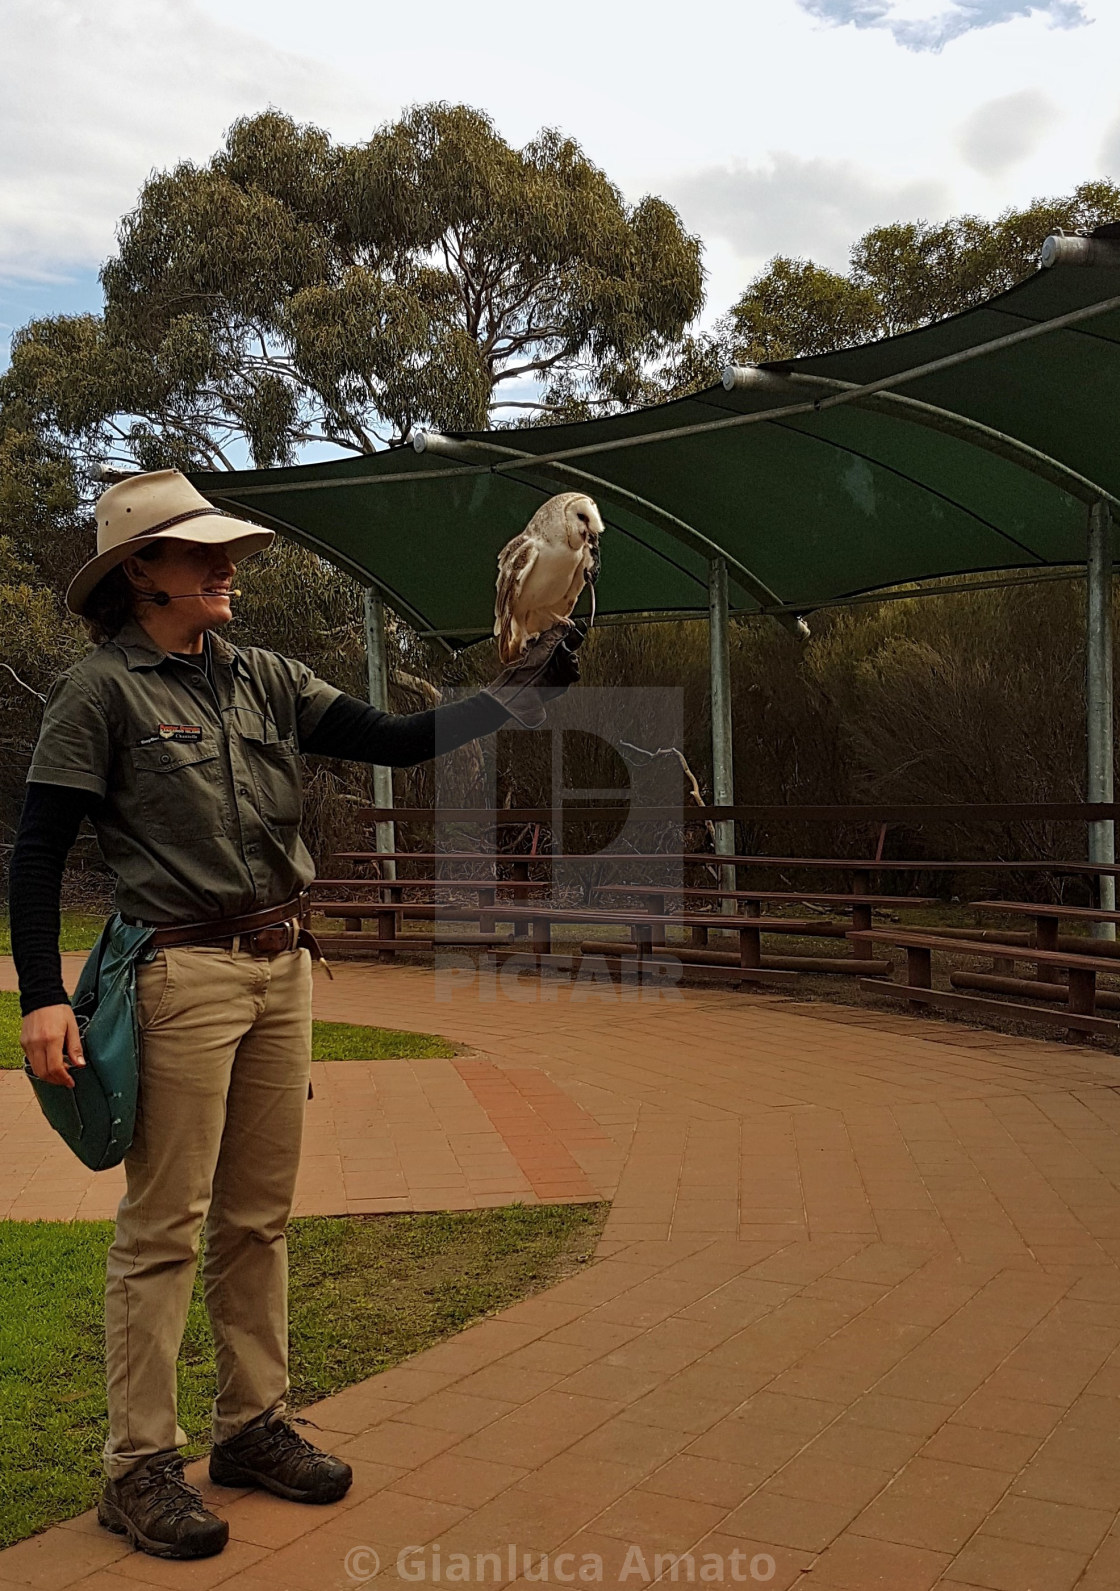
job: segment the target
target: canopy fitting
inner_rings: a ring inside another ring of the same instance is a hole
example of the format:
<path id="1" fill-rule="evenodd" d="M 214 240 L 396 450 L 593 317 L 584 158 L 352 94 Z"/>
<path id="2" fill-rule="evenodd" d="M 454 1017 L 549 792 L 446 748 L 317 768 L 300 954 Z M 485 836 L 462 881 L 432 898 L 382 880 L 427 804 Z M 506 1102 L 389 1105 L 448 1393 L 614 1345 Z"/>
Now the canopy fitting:
<path id="1" fill-rule="evenodd" d="M 1112 224 L 1099 228 L 1091 235 L 1069 235 L 1059 232 L 1048 237 L 1043 244 L 1041 254 L 1041 265 L 1045 268 L 1061 265 L 1120 267 L 1120 227 Z"/>

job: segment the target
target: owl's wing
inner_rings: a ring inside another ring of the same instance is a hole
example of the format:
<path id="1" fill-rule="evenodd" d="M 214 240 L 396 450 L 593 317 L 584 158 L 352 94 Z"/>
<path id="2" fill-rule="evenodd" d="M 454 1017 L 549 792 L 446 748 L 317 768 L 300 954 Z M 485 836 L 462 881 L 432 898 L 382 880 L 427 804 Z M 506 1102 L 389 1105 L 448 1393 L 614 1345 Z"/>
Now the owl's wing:
<path id="1" fill-rule="evenodd" d="M 523 532 L 508 543 L 499 554 L 497 589 L 495 612 L 497 621 L 511 609 L 528 575 L 534 566 L 539 555 L 539 542 Z"/>
<path id="2" fill-rule="evenodd" d="M 520 594 L 539 556 L 539 542 L 523 533 L 505 546 L 499 556 L 494 633 L 498 639 L 500 656 L 504 662 L 511 662 L 520 653 L 523 634 L 515 619 Z"/>

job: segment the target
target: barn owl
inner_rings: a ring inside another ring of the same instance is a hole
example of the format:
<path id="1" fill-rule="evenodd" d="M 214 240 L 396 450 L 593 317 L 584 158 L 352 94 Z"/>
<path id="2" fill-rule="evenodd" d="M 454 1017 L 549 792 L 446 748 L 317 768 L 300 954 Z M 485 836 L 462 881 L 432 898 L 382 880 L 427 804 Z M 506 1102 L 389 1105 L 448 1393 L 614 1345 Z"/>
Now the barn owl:
<path id="1" fill-rule="evenodd" d="M 553 496 L 540 507 L 525 529 L 500 552 L 494 631 L 503 663 L 510 664 L 523 654 L 530 641 L 557 624 L 566 624 L 586 583 L 593 588 L 600 566 L 598 542 L 605 525 L 595 502 L 583 493 L 571 492 Z"/>

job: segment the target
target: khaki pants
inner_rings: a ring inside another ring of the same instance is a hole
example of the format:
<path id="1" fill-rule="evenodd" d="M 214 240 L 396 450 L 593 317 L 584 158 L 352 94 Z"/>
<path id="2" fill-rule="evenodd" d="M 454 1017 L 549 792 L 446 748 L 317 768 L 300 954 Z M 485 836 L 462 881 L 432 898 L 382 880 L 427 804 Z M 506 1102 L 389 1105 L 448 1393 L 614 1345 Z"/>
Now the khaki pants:
<path id="1" fill-rule="evenodd" d="M 140 1458 L 181 1445 L 187 1439 L 178 1424 L 176 1364 L 192 1291 L 201 1231 L 205 1222 L 204 1291 L 217 1353 L 217 1391 L 213 1411 L 213 1440 L 225 1441 L 258 1415 L 284 1402 L 287 1392 L 287 1256 L 285 1235 L 298 1169 L 311 1054 L 311 962 L 307 949 L 259 958 L 240 948 L 189 947 L 164 950 L 138 969 L 138 995 L 143 1038 L 137 1127 L 125 1164 L 127 1181 L 107 1266 L 106 1317 L 109 1436 L 103 1453 L 106 1473 L 116 1479 Z"/>

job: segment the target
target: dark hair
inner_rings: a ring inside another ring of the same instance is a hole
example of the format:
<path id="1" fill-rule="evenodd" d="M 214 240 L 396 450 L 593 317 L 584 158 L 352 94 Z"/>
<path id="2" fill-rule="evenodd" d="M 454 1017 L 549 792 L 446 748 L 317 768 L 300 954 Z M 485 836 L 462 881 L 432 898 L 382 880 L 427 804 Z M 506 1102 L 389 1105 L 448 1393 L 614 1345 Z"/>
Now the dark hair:
<path id="1" fill-rule="evenodd" d="M 136 593 L 121 564 L 114 567 L 94 586 L 83 607 L 82 622 L 92 642 L 97 645 L 111 640 L 134 615 L 136 608 Z M 135 549 L 133 555 L 145 562 L 157 562 L 165 550 L 165 541 L 158 539 L 149 544 Z"/>

